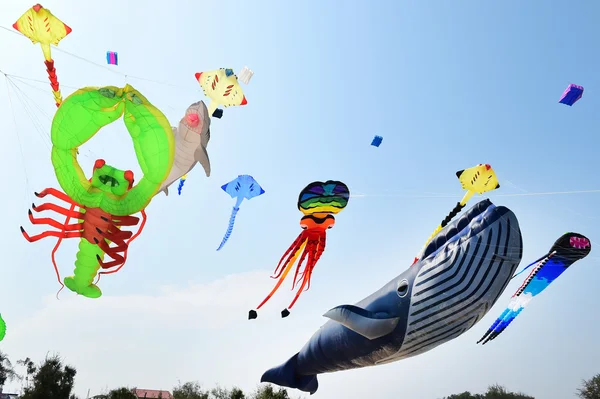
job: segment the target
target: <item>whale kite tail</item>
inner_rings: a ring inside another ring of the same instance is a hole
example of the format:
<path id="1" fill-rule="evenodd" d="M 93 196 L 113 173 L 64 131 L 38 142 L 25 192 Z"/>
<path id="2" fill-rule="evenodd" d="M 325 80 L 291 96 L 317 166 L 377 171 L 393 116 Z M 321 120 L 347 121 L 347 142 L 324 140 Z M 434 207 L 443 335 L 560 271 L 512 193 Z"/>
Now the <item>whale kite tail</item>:
<path id="1" fill-rule="evenodd" d="M 217 251 L 221 250 L 229 238 L 233 230 L 234 225 L 236 216 L 239 209 L 238 207 L 233 207 L 233 209 L 230 218 L 228 227 L 226 232 L 223 238 L 221 243 L 217 249 Z"/>
<path id="2" fill-rule="evenodd" d="M 316 375 L 301 376 L 296 373 L 298 353 L 284 363 L 284 364 L 270 369 L 263 374 L 261 378 L 261 382 L 266 382 L 275 384 L 280 386 L 297 389 L 314 395 L 318 388 L 318 381 Z"/>

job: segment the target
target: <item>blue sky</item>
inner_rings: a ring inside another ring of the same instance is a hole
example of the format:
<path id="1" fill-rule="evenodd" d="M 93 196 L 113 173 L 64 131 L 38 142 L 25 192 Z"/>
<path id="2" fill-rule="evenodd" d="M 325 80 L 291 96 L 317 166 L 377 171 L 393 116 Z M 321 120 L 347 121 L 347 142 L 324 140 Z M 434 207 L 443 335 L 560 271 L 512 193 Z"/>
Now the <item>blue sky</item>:
<path id="1" fill-rule="evenodd" d="M 42 3 L 74 30 L 53 53 L 64 96 L 81 87 L 132 84 L 176 125 L 190 103 L 205 99 L 193 74 L 226 66 L 238 71 L 247 64 L 256 74 L 244 87 L 248 106 L 227 108 L 222 119 L 213 121 L 208 149 L 213 171 L 209 179 L 198 166 L 189 176 L 182 195 L 157 196 L 147 209 L 149 219 L 144 233 L 132 244 L 125 269 L 100 281 L 104 296 L 94 301 L 64 290 L 56 301 L 58 286 L 50 260 L 51 238 L 31 245 L 20 236 L 18 225 L 37 233 L 26 217 L 35 191 L 58 186 L 50 161 L 49 128 L 54 109 L 40 48 L 19 36 L 0 29 L 0 70 L 10 75 L 18 90 L 0 76 L 0 168 L 5 185 L 1 202 L 5 217 L 0 225 L 3 252 L 0 309 L 10 328 L 0 348 L 15 360 L 27 356 L 40 361 L 48 351 L 58 352 L 77 368 L 76 392 L 83 396 L 121 385 L 170 390 L 180 380 L 254 389 L 265 370 L 289 358 L 326 321 L 321 315 L 332 307 L 362 299 L 407 268 L 432 230 L 463 195 L 454 172 L 479 163 L 491 163 L 503 187 L 489 196 L 494 203 L 509 207 L 518 217 L 524 240 L 523 266 L 543 255 L 560 235 L 569 230 L 587 235 L 594 245 L 599 234 L 597 207 L 600 194 L 535 195 L 541 193 L 599 189 L 598 135 L 592 130 L 597 121 L 598 54 L 600 5 L 590 1 L 553 2 L 403 1 L 353 2 L 234 2 L 178 1 L 171 4 L 142 0 L 89 2 L 57 0 Z M 474 344 L 503 309 L 520 282 L 514 281 L 487 316 L 466 334 L 423 355 L 388 365 L 321 376 L 316 398 L 436 398 L 466 390 L 481 391 L 494 382 L 542 398 L 572 398 L 581 380 L 599 372 L 597 269 L 600 257 L 594 251 L 537 298 L 499 339 L 483 348 Z M 293 298 L 288 281 L 252 323 L 245 318 L 271 288 L 270 272 L 300 231 L 297 193 L 312 180 L 343 180 L 355 195 L 328 234 L 327 250 L 316 268 L 310 290 L 301 297 L 289 318 L 281 320 L 278 313 Z M 96 157 L 141 175 L 123 124 L 115 123 L 82 147 L 80 163 L 88 174 Z M 239 174 L 252 174 L 267 193 L 242 204 L 232 236 L 222 252 L 215 251 L 226 229 L 233 200 L 219 188 Z M 0 26 L 9 27 L 32 3 L 21 0 L 0 4 Z M 57 257 L 62 277 L 72 274 L 77 242 L 62 244 Z M 572 107 L 556 103 L 569 82 L 585 86 L 584 98 Z M 119 51 L 119 67 L 105 67 L 106 50 Z M 385 137 L 379 149 L 369 146 L 374 134 Z"/>

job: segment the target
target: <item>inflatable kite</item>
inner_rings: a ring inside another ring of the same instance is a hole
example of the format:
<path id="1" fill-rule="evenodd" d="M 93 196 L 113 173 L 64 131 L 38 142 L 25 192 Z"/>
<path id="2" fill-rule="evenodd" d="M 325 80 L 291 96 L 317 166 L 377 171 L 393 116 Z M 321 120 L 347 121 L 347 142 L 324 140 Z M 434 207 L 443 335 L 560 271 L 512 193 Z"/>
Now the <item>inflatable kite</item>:
<path id="1" fill-rule="evenodd" d="M 239 84 L 238 80 L 232 69 L 221 68 L 216 70 L 205 72 L 197 72 L 195 76 L 201 87 L 205 95 L 211 100 L 208 109 L 208 115 L 220 118 L 222 114 L 222 111 L 214 115 L 219 105 L 226 107 L 231 106 L 239 106 L 246 105 L 247 101 L 245 97 L 242 89 Z"/>
<path id="2" fill-rule="evenodd" d="M 580 86 L 574 84 L 570 84 L 563 93 L 563 94 L 558 102 L 566 105 L 571 106 L 580 99 L 581 99 L 583 94 L 584 88 Z"/>
<path id="3" fill-rule="evenodd" d="M 355 305 L 344 305 L 333 308 L 323 315 L 331 319 L 316 332 L 300 351 L 283 364 L 264 373 L 260 381 L 314 393 L 318 387 L 317 374 L 327 373 L 389 363 L 424 353 L 459 336 L 468 330 L 484 316 L 504 290 L 520 261 L 522 254 L 522 237 L 516 216 L 507 208 L 493 205 L 489 200 L 483 200 L 466 212 L 455 222 L 446 226 L 426 248 L 419 262 Z"/>
<path id="4" fill-rule="evenodd" d="M 67 97 L 55 114 L 51 127 L 52 161 L 57 179 L 65 193 L 50 187 L 35 195 L 40 198 L 50 195 L 68 203 L 69 209 L 49 203 L 31 206 L 34 212 L 52 210 L 66 217 L 62 223 L 50 218 L 35 218 L 29 209 L 29 218 L 32 224 L 44 224 L 54 227 L 58 231 L 48 231 L 30 237 L 21 226 L 21 232 L 30 243 L 46 237 L 57 237 L 58 241 L 52 252 L 52 259 L 59 282 L 62 286 L 54 256 L 63 238 L 80 238 L 79 250 L 76 256 L 74 275 L 64 279 L 64 285 L 74 292 L 90 298 L 101 297 L 101 289 L 91 282 L 97 274 L 109 274 L 117 271 L 125 264 L 129 243 L 141 233 L 146 219 L 144 210 L 158 190 L 171 169 L 174 155 L 174 138 L 167 118 L 133 87 L 126 85 L 123 89 L 111 86 L 100 88 L 88 87 L 79 90 Z M 91 180 L 86 177 L 77 160 L 77 149 L 91 138 L 103 127 L 115 121 L 122 117 L 132 139 L 139 164 L 144 175 L 135 186 L 132 170 L 123 171 L 108 165 L 102 159 L 96 160 Z M 135 236 L 129 231 L 120 231 L 121 226 L 136 226 L 140 219 L 130 215 L 142 213 L 143 221 Z M 108 255 L 112 259 L 104 263 L 104 255 Z M 97 273 L 100 268 L 113 270 Z M 78 222 L 68 224 L 73 217 Z"/>
<path id="5" fill-rule="evenodd" d="M 382 142 L 383 138 L 382 136 L 377 136 L 376 134 L 373 139 L 371 145 L 377 147 L 379 147 Z"/>
<path id="6" fill-rule="evenodd" d="M 57 108 L 63 101 L 54 65 L 54 61 L 51 56 L 51 44 L 57 46 L 61 40 L 73 30 L 57 18 L 49 10 L 44 8 L 40 4 L 36 4 L 22 15 L 13 25 L 14 28 L 31 40 L 33 44 L 40 43 L 45 60 L 46 67 Z"/>
<path id="7" fill-rule="evenodd" d="M 591 252 L 591 241 L 586 237 L 577 233 L 566 233 L 557 240 L 547 254 L 525 268 L 514 277 L 533 266 L 532 270 L 527 278 L 512 297 L 508 306 L 477 343 L 485 344 L 494 339 L 504 331 L 529 303 L 532 299 L 543 291 L 557 278 L 575 262 L 584 258 Z"/>
<path id="8" fill-rule="evenodd" d="M 0 340 L 1 342 L 4 338 L 6 334 L 6 324 L 1 315 L 0 316 Z"/>
<path id="9" fill-rule="evenodd" d="M 489 164 L 477 164 L 479 165 L 466 169 L 455 172 L 461 184 L 463 189 L 467 191 L 462 199 L 442 221 L 426 241 L 423 251 L 427 245 L 465 206 L 475 193 L 482 194 L 500 187 L 495 172 Z M 417 262 L 421 255 L 420 253 L 414 260 L 413 264 Z"/>
<path id="10" fill-rule="evenodd" d="M 314 269 L 325 249 L 326 241 L 326 231 L 335 225 L 335 215 L 344 209 L 347 205 L 350 195 L 348 187 L 342 182 L 329 180 L 325 182 L 312 182 L 301 191 L 298 200 L 298 209 L 305 215 L 301 218 L 300 225 L 303 230 L 281 258 L 272 278 L 279 279 L 274 288 L 259 305 L 256 309 L 260 309 L 271 297 L 281 285 L 296 261 L 300 256 L 294 277 L 292 289 L 294 289 L 299 278 L 302 282 L 294 298 L 288 307 L 281 312 L 282 317 L 286 317 L 290 314 L 290 310 L 301 295 L 302 291 L 310 289 L 310 279 Z M 256 310 L 249 310 L 249 319 L 257 318 Z M 306 258 L 306 262 L 303 272 L 298 274 Z"/>
<path id="11" fill-rule="evenodd" d="M 251 175 L 239 175 L 237 178 L 226 184 L 221 187 L 223 190 L 233 198 L 236 198 L 236 202 L 232 210 L 227 230 L 217 251 L 221 250 L 227 241 L 231 234 L 234 226 L 236 216 L 240 206 L 244 198 L 249 200 L 265 193 L 265 191 Z"/>
<path id="12" fill-rule="evenodd" d="M 246 66 L 244 66 L 240 72 L 238 79 L 240 81 L 247 85 L 250 81 L 252 77 L 255 73 Z"/>
<path id="13" fill-rule="evenodd" d="M 189 105 L 184 116 L 180 121 L 178 128 L 172 127 L 175 140 L 175 153 L 173 166 L 168 176 L 161 185 L 159 192 L 163 192 L 168 196 L 168 187 L 181 177 L 181 179 L 178 189 L 179 195 L 186 177 L 196 164 L 200 163 L 204 169 L 206 176 L 210 176 L 211 169 L 210 162 L 207 151 L 207 146 L 210 139 L 210 120 L 206 105 L 201 101 Z"/>
<path id="14" fill-rule="evenodd" d="M 116 52 L 111 51 L 107 51 L 106 55 L 107 61 L 108 64 L 117 66 L 118 64 L 118 53 Z"/>

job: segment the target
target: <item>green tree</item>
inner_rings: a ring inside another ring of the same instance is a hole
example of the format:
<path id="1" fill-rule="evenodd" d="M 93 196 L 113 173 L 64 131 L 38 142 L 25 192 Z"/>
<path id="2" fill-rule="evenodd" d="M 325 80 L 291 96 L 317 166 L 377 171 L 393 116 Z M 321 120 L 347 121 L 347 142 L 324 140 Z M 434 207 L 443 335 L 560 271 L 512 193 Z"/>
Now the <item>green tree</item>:
<path id="1" fill-rule="evenodd" d="M 495 384 L 495 385 L 490 386 L 484 394 L 473 394 L 467 391 L 459 394 L 450 395 L 444 399 L 535 399 L 534 397 L 521 393 L 508 392 L 505 388 L 499 385 Z"/>
<path id="2" fill-rule="evenodd" d="M 28 356 L 24 359 L 16 361 L 18 365 L 25 367 L 26 371 L 25 380 L 25 387 L 30 387 L 30 384 L 37 369 L 35 364 Z"/>
<path id="3" fill-rule="evenodd" d="M 471 394 L 470 392 L 466 391 L 465 392 L 458 394 L 454 394 L 447 397 L 444 399 L 483 399 L 483 395 L 479 394 Z"/>
<path id="4" fill-rule="evenodd" d="M 230 399 L 246 399 L 246 397 L 244 393 L 240 388 L 236 387 L 234 387 L 231 391 L 230 395 Z"/>
<path id="5" fill-rule="evenodd" d="M 582 399 L 600 399 L 600 374 L 597 374 L 589 380 L 583 380 L 582 387 L 577 390 L 577 395 Z"/>
<path id="6" fill-rule="evenodd" d="M 122 387 L 120 388 L 111 390 L 106 396 L 106 399 L 138 399 L 131 389 L 126 387 Z"/>
<path id="7" fill-rule="evenodd" d="M 3 387 L 7 381 L 11 381 L 16 379 L 20 379 L 20 377 L 15 371 L 12 364 L 9 359 L 7 355 L 0 351 L 0 392 Z"/>
<path id="8" fill-rule="evenodd" d="M 187 382 L 182 385 L 181 383 L 173 389 L 173 399 L 210 399 L 208 392 L 202 390 L 201 385 L 197 382 Z"/>
<path id="9" fill-rule="evenodd" d="M 254 394 L 253 399 L 291 399 L 288 394 L 286 389 L 280 388 L 276 391 L 274 390 L 272 385 L 268 384 L 259 387 Z"/>
<path id="10" fill-rule="evenodd" d="M 74 384 L 74 379 L 76 374 L 76 370 L 73 366 L 64 365 L 61 358 L 57 354 L 47 358 L 40 364 L 32 378 L 32 386 L 25 388 L 21 399 L 38 399 L 65 398 L 76 399 L 75 395 L 71 394 Z"/>
<path id="11" fill-rule="evenodd" d="M 482 398 L 485 399 L 535 399 L 534 397 L 521 393 L 508 392 L 505 388 L 497 384 L 490 386 L 485 394 Z"/>
<path id="12" fill-rule="evenodd" d="M 230 390 L 218 386 L 211 390 L 209 398 L 212 399 L 246 399 L 244 392 L 238 387 L 234 387 Z"/>

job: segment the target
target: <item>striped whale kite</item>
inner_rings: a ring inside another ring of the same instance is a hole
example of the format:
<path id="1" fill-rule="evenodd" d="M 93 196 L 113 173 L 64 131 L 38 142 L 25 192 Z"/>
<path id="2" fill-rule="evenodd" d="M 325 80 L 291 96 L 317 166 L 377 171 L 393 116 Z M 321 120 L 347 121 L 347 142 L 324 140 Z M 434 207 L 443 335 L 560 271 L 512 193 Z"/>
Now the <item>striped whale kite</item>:
<path id="1" fill-rule="evenodd" d="M 533 298 L 543 291 L 557 278 L 575 262 L 584 258 L 591 252 L 591 241 L 586 237 L 577 233 L 566 233 L 557 240 L 548 253 L 525 268 L 512 278 L 522 273 L 531 267 L 533 268 L 528 276 L 512 297 L 508 306 L 497 319 L 477 343 L 485 344 L 494 339 L 503 332 L 522 311 Z"/>
<path id="2" fill-rule="evenodd" d="M 457 220 L 445 226 L 428 245 L 417 262 L 377 291 L 356 304 L 337 306 L 324 314 L 329 320 L 309 340 L 301 350 L 284 363 L 265 372 L 260 381 L 298 389 L 312 394 L 318 390 L 317 374 L 327 373 L 388 363 L 422 354 L 461 335 L 475 325 L 487 312 L 501 295 L 522 259 L 522 239 L 518 221 L 513 212 L 502 206 L 496 206 L 486 199 L 476 204 Z"/>

